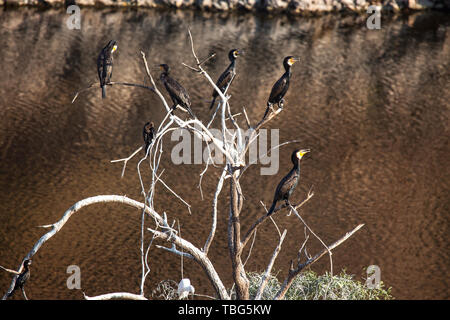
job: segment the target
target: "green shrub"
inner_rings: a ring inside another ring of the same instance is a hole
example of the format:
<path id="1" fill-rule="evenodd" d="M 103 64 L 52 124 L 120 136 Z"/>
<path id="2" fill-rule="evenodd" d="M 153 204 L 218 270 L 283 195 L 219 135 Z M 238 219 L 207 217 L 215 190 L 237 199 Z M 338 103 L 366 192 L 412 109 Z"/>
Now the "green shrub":
<path id="1" fill-rule="evenodd" d="M 318 275 L 312 271 L 304 271 L 295 278 L 285 297 L 286 300 L 383 300 L 388 300 L 393 299 L 391 293 L 391 288 L 383 289 L 384 285 L 381 281 L 379 288 L 369 289 L 365 284 L 353 279 L 353 276 L 343 271 L 338 275 L 331 276 L 328 272 L 323 275 Z M 262 297 L 263 300 L 272 300 L 282 285 L 275 276 L 271 275 Z M 255 296 L 262 279 L 263 273 L 252 272 L 247 274 L 250 282 L 250 297 L 253 298 Z"/>

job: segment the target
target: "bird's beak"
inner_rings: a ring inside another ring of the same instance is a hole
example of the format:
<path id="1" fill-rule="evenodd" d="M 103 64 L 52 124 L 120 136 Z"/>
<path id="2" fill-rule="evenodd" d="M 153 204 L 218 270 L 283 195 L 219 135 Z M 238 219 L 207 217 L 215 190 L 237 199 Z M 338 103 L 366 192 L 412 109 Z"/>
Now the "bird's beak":
<path id="1" fill-rule="evenodd" d="M 298 159 L 301 159 L 305 154 L 310 152 L 310 149 L 303 149 L 299 151 L 298 151 L 296 155 Z"/>
<path id="2" fill-rule="evenodd" d="M 114 45 L 112 51 L 113 52 L 115 52 L 117 50 L 118 46 L 116 45 Z"/>
<path id="3" fill-rule="evenodd" d="M 290 59 L 290 64 L 292 65 L 296 62 L 300 61 L 300 59 L 296 57 L 294 57 Z"/>

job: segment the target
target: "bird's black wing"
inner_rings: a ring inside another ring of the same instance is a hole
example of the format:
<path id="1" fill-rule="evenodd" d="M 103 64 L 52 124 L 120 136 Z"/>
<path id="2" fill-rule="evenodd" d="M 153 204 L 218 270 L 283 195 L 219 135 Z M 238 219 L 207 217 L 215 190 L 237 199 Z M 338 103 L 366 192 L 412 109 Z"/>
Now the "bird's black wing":
<path id="1" fill-rule="evenodd" d="M 179 84 L 176 80 L 168 76 L 167 76 L 164 83 L 166 88 L 174 102 L 179 104 L 183 107 L 190 107 L 191 103 L 189 95 L 185 88 Z"/>
<path id="2" fill-rule="evenodd" d="M 111 52 L 109 52 L 107 48 L 104 48 L 99 55 L 97 60 L 97 64 L 98 74 L 100 81 L 101 85 L 104 85 L 110 82 L 112 76 L 112 72 L 113 58 Z"/>
<path id="3" fill-rule="evenodd" d="M 298 182 L 298 178 L 299 176 L 296 170 L 293 169 L 282 179 L 277 187 L 275 196 L 277 200 L 288 199 L 293 190 L 296 186 Z"/>
<path id="4" fill-rule="evenodd" d="M 104 68 L 104 61 L 105 59 L 104 50 L 102 50 L 99 55 L 97 61 L 98 76 L 101 84 L 102 86 L 104 83 L 104 78 L 103 74 Z"/>
<path id="5" fill-rule="evenodd" d="M 112 63 L 112 56 L 109 62 L 108 60 L 107 63 L 105 67 L 105 84 L 107 84 L 111 81 L 113 68 Z"/>
<path id="6" fill-rule="evenodd" d="M 281 98 L 283 98 L 289 86 L 288 78 L 285 73 L 273 86 L 271 91 L 270 96 L 268 101 L 271 103 L 278 103 Z"/>
<path id="7" fill-rule="evenodd" d="M 221 75 L 218 80 L 216 84 L 217 88 L 218 87 L 223 93 L 230 82 L 231 82 L 234 76 L 234 74 L 233 69 L 229 68 L 227 68 Z M 217 91 L 215 89 L 213 92 L 213 97 L 217 97 L 218 95 Z"/>

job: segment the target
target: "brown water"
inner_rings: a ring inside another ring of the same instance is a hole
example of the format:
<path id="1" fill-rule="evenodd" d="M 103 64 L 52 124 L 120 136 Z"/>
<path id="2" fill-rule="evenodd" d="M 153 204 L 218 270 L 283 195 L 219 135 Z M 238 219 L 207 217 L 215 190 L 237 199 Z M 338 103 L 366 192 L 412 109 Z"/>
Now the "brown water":
<path id="1" fill-rule="evenodd" d="M 331 243 L 361 222 L 366 226 L 334 252 L 334 270 L 345 269 L 363 282 L 367 265 L 376 264 L 381 268 L 381 278 L 392 290 L 394 297 L 405 299 L 449 299 L 449 192 L 450 20 L 448 15 L 437 13 L 421 13 L 405 17 L 383 17 L 381 30 L 368 30 L 362 17 L 327 16 L 313 19 L 246 15 L 221 15 L 186 11 L 182 12 L 90 10 L 82 9 L 82 30 L 67 30 L 64 11 L 27 9 L 1 10 L 0 17 L 0 227 L 0 264 L 14 269 L 44 231 L 36 226 L 56 222 L 67 208 L 85 197 L 103 194 L 124 194 L 141 201 L 136 158 L 131 161 L 124 178 L 120 179 L 121 165 L 108 162 L 128 155 L 142 144 L 141 128 L 148 119 L 159 123 L 163 116 L 162 105 L 152 93 L 138 88 L 118 87 L 108 88 L 108 98 L 103 101 L 99 90 L 86 92 L 72 105 L 73 92 L 97 79 L 95 61 L 100 49 L 110 39 L 117 39 L 119 47 L 115 60 L 113 80 L 142 83 L 145 77 L 139 51 L 144 49 L 151 64 L 167 63 L 172 66 L 173 74 L 191 92 L 194 112 L 203 120 L 209 119 L 207 108 L 211 90 L 205 80 L 182 66 L 181 62 L 192 63 L 186 29 L 190 26 L 201 57 L 215 51 L 218 56 L 205 66 L 215 79 L 227 63 L 226 54 L 231 47 L 243 48 L 246 54 L 238 60 L 238 75 L 231 89 L 233 110 L 238 113 L 245 104 L 251 119 L 261 117 L 271 85 L 281 73 L 281 59 L 290 53 L 300 56 L 302 61 L 294 66 L 291 88 L 286 98 L 285 110 L 268 127 L 280 129 L 280 141 L 299 139 L 298 147 L 311 147 L 312 155 L 302 161 L 303 177 L 293 197 L 296 202 L 302 200 L 310 186 L 314 185 L 315 195 L 302 211 L 304 218 L 326 243 Z M 34 258 L 27 294 L 32 299 L 82 299 L 81 291 L 66 289 L 67 266 L 77 264 L 82 270 L 82 290 L 89 295 L 118 291 L 138 292 L 140 280 L 140 211 L 117 205 L 93 205 L 76 214 L 59 233 L 43 246 Z M 203 201 L 197 188 L 201 165 L 173 166 L 169 159 L 171 142 L 167 137 L 164 180 L 193 205 L 192 217 L 178 200 L 160 187 L 156 202 L 156 209 L 180 220 L 182 235 L 201 247 L 209 233 L 211 201 L 220 170 L 211 168 L 203 182 Z M 246 198 L 242 216 L 244 226 L 250 225 L 262 212 L 259 200 L 270 203 L 276 183 L 289 169 L 292 146 L 281 147 L 280 171 L 274 176 L 260 176 L 258 165 L 249 169 L 242 181 Z M 288 228 L 288 235 L 274 268 L 282 280 L 303 239 L 303 228 L 297 219 L 282 212 L 275 216 L 279 228 Z M 226 238 L 227 195 L 224 187 L 216 239 L 211 248 L 211 258 L 227 287 L 232 285 Z M 152 247 L 151 270 L 146 287 L 147 296 L 162 279 L 180 280 L 180 258 Z M 247 271 L 263 271 L 275 244 L 277 232 L 272 223 L 266 222 L 259 230 Z M 214 294 L 208 281 L 195 263 L 184 260 L 184 276 L 191 278 L 197 293 Z M 0 275 L 0 289 L 6 291 L 12 278 L 3 271 Z M 330 267 L 326 256 L 311 269 L 321 273 Z M 311 240 L 308 249 L 312 254 L 322 248 L 317 241 Z"/>

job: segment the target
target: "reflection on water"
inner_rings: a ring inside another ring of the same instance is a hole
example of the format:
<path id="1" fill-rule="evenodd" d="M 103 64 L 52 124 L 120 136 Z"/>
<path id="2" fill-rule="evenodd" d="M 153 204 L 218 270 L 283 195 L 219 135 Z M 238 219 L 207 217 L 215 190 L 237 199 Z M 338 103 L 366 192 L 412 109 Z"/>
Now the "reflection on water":
<path id="1" fill-rule="evenodd" d="M 205 57 L 213 51 L 218 55 L 205 66 L 215 79 L 227 63 L 226 53 L 232 47 L 243 49 L 246 54 L 238 60 L 238 74 L 231 89 L 233 112 L 240 112 L 245 105 L 251 119 L 261 117 L 272 84 L 282 72 L 281 61 L 288 54 L 298 55 L 303 60 L 294 66 L 292 82 L 284 110 L 268 128 L 280 128 L 280 141 L 301 140 L 299 146 L 312 148 L 311 156 L 303 161 L 303 178 L 293 197 L 300 201 L 313 184 L 316 196 L 301 211 L 310 226 L 329 244 L 359 223 L 367 224 L 357 235 L 336 250 L 334 255 L 335 271 L 345 267 L 359 279 L 365 276 L 363 269 L 372 264 L 380 265 L 382 281 L 393 287 L 393 295 L 399 298 L 449 298 L 448 284 L 449 136 L 450 24 L 444 15 L 433 13 L 383 19 L 382 30 L 367 31 L 362 17 L 327 16 L 313 19 L 251 15 L 224 15 L 193 12 L 136 10 L 123 11 L 82 9 L 82 31 L 66 29 L 64 11 L 52 10 L 19 9 L 2 11 L 0 15 L 0 107 L 3 115 L 0 121 L 0 264 L 14 268 L 44 231 L 36 226 L 55 222 L 77 199 L 102 194 L 125 194 L 140 201 L 139 182 L 135 169 L 138 159 L 131 161 L 124 178 L 120 180 L 121 166 L 108 161 L 128 155 L 142 143 L 142 126 L 147 121 L 160 122 L 163 116 L 161 103 L 151 93 L 138 88 L 116 87 L 108 89 L 108 98 L 102 101 L 99 89 L 85 93 L 72 105 L 70 101 L 75 91 L 97 80 L 95 63 L 98 52 L 110 38 L 119 42 L 113 74 L 114 81 L 143 82 L 145 77 L 139 51 L 144 50 L 151 64 L 168 63 L 177 79 L 186 86 L 193 100 L 193 111 L 203 120 L 209 119 L 208 102 L 211 90 L 205 79 L 183 67 L 180 62 L 193 63 L 186 31 L 191 28 L 198 52 Z M 27 293 L 30 298 L 82 299 L 80 291 L 66 289 L 66 267 L 75 263 L 81 267 L 83 291 L 89 295 L 118 291 L 138 292 L 140 277 L 139 243 L 140 215 L 137 210 L 114 205 L 95 205 L 79 212 L 35 257 Z M 212 168 L 203 181 L 204 201 L 197 188 L 201 165 L 173 166 L 170 162 L 170 138 L 164 160 L 164 179 L 193 206 L 192 217 L 176 198 L 160 189 L 156 204 L 158 210 L 180 220 L 183 235 L 201 246 L 209 233 L 211 197 L 220 171 Z M 245 200 L 241 223 L 248 225 L 263 212 L 258 200 L 270 203 L 276 183 L 289 170 L 292 145 L 280 149 L 280 170 L 276 176 L 259 176 L 259 167 L 249 168 L 243 181 Z M 284 212 L 274 216 L 279 228 L 288 228 L 288 235 L 274 269 L 282 279 L 303 238 L 303 227 Z M 153 248 L 151 254 L 152 271 L 146 288 L 147 296 L 162 279 L 180 280 L 180 258 Z M 231 284 L 230 264 L 225 236 L 227 209 L 223 195 L 216 239 L 211 248 L 211 257 L 228 288 Z M 257 240 L 246 269 L 262 272 L 278 236 L 274 224 L 267 222 L 258 231 Z M 184 260 L 184 275 L 190 278 L 199 293 L 214 294 L 208 281 L 193 262 Z M 7 290 L 11 277 L 1 272 L 0 289 Z M 329 265 L 325 258 L 312 268 L 323 273 Z M 309 250 L 311 254 L 321 248 L 319 243 L 311 241 Z"/>

